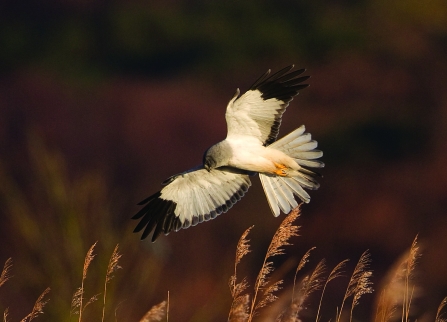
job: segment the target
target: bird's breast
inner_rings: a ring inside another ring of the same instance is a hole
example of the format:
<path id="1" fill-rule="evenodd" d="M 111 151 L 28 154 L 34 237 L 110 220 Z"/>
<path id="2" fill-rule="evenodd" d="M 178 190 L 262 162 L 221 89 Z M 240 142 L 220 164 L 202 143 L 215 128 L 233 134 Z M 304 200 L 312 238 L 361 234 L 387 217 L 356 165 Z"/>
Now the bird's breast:
<path id="1" fill-rule="evenodd" d="M 245 170 L 257 172 L 270 172 L 274 166 L 270 159 L 265 158 L 265 147 L 259 144 L 250 144 L 250 142 L 236 142 L 231 145 L 232 149 L 232 155 L 229 161 L 229 165 L 233 167 Z"/>

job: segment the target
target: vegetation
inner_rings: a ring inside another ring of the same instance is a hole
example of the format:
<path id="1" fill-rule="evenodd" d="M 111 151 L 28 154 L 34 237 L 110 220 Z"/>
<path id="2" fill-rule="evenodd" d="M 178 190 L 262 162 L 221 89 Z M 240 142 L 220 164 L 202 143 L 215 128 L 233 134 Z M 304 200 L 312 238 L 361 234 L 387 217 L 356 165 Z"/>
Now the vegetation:
<path id="1" fill-rule="evenodd" d="M 234 267 L 234 273 L 229 280 L 230 292 L 233 300 L 229 311 L 228 322 L 250 322 L 260 315 L 262 310 L 271 310 L 272 304 L 278 300 L 278 293 L 282 288 L 283 280 L 272 280 L 272 274 L 275 269 L 272 259 L 276 256 L 285 254 L 284 246 L 291 245 L 290 239 L 298 234 L 299 227 L 293 224 L 301 214 L 298 206 L 285 218 L 274 235 L 268 248 L 261 268 L 256 278 L 252 296 L 247 292 L 248 284 L 246 276 L 238 283 L 237 269 L 243 257 L 250 253 L 250 242 L 248 236 L 253 227 L 248 228 L 242 235 L 237 245 Z M 417 317 L 411 316 L 411 307 L 415 286 L 412 281 L 417 259 L 420 255 L 416 237 L 407 255 L 403 257 L 389 282 L 382 287 L 374 318 L 375 322 L 394 321 L 399 314 L 402 321 L 416 321 Z M 301 314 L 310 305 L 309 296 L 313 293 L 322 289 L 315 318 L 316 322 L 320 321 L 319 314 L 323 304 L 323 297 L 328 283 L 342 276 L 347 259 L 336 265 L 326 277 L 326 264 L 322 259 L 311 272 L 303 277 L 298 286 L 294 278 L 290 301 L 282 302 L 281 306 L 274 308 L 273 312 L 279 312 L 274 319 L 264 317 L 264 321 L 293 322 L 302 320 Z M 365 251 L 360 257 L 350 278 L 340 305 L 336 309 L 333 318 L 336 322 L 345 321 L 353 322 L 353 309 L 359 305 L 362 296 L 373 292 L 371 277 L 372 273 L 369 267 L 371 261 L 369 252 Z M 100 294 L 93 295 L 88 301 L 84 302 L 85 291 L 84 284 L 90 266 L 95 256 L 94 251 L 97 244 L 95 242 L 87 252 L 83 265 L 81 285 L 74 293 L 71 305 L 71 314 L 78 315 L 77 321 L 81 322 L 84 310 L 99 299 Z M 118 254 L 118 244 L 113 252 L 106 270 L 103 293 L 102 314 L 101 322 L 105 321 L 104 314 L 106 307 L 107 284 L 110 283 L 116 270 L 121 268 L 118 263 L 122 255 Z M 164 301 L 154 306 L 141 318 L 139 322 L 169 321 L 169 294 L 168 301 Z M 23 318 L 20 322 L 29 322 L 35 319 L 40 314 L 44 314 L 44 308 L 49 300 L 44 299 L 51 289 L 47 288 L 38 298 L 31 312 Z M 0 277 L 0 287 L 11 278 L 12 258 L 6 261 Z M 447 303 L 447 296 L 440 304 L 436 313 L 435 322 L 444 322 L 443 310 Z M 301 259 L 296 270 L 295 278 L 298 273 L 309 260 L 311 248 Z M 344 309 L 347 299 L 351 299 L 350 311 L 346 316 Z M 3 312 L 3 321 L 8 322 L 8 307 Z M 115 320 L 122 320 L 117 318 L 115 309 Z"/>

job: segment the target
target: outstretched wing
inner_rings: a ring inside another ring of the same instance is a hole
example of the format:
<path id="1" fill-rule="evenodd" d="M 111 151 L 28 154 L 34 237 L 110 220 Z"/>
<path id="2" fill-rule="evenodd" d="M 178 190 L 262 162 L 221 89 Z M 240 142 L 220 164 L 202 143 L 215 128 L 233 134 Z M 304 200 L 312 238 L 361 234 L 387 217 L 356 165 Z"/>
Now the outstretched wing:
<path id="1" fill-rule="evenodd" d="M 144 229 L 141 239 L 145 238 L 154 230 L 152 241 L 155 241 L 162 231 L 166 235 L 173 230 L 177 231 L 182 228 L 187 228 L 212 219 L 221 214 L 226 212 L 238 201 L 244 196 L 251 184 L 248 174 L 239 170 L 231 168 L 224 168 L 214 169 L 209 172 L 201 166 L 167 179 L 163 184 L 167 184 L 163 189 L 138 204 L 145 206 L 131 219 L 141 219 L 133 232 L 139 232 Z"/>
<path id="2" fill-rule="evenodd" d="M 227 106 L 226 119 L 228 131 L 227 138 L 234 136 L 252 136 L 258 138 L 265 147 L 276 140 L 278 134 L 282 116 L 293 97 L 297 95 L 299 90 L 308 86 L 308 84 L 301 84 L 311 76 L 303 76 L 299 77 L 306 69 L 292 70 L 295 65 L 291 65 L 270 76 L 270 69 L 254 83 L 248 91 L 239 97 L 239 89 L 237 89 L 236 94 Z"/>

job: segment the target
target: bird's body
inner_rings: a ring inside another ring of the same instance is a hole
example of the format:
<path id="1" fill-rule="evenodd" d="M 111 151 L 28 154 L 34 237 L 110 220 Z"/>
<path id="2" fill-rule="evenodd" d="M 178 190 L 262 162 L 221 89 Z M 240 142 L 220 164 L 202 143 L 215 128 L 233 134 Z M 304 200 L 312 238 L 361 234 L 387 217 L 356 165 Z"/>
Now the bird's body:
<path id="1" fill-rule="evenodd" d="M 304 167 L 319 168 L 325 166 L 321 161 L 315 160 L 322 156 L 322 151 L 316 150 L 317 144 L 302 126 L 277 141 L 282 115 L 290 102 L 300 89 L 309 86 L 301 83 L 310 77 L 306 76 L 297 77 L 305 70 L 292 71 L 292 65 L 271 76 L 269 71 L 256 81 L 248 91 L 241 96 L 238 90 L 227 106 L 226 117 L 228 131 L 226 139 L 212 146 L 205 152 L 202 165 L 169 178 L 163 183 L 165 187 L 160 191 L 142 201 L 139 205 L 145 205 L 132 219 L 141 219 L 134 231 L 138 232 L 144 228 L 142 240 L 154 229 L 153 242 L 161 232 L 167 234 L 171 231 L 189 227 L 214 218 L 218 215 L 225 212 L 246 193 L 251 184 L 249 176 L 258 173 L 272 212 L 276 217 L 282 212 L 287 213 L 298 204 L 295 195 L 305 202 L 310 202 L 310 197 L 304 189 L 317 189 L 319 185 L 314 178 L 317 174 Z"/>
<path id="2" fill-rule="evenodd" d="M 284 165 L 289 171 L 294 170 L 298 170 L 300 167 L 293 159 L 283 152 L 268 146 L 267 147 L 263 146 L 259 140 L 251 139 L 245 139 L 241 141 L 231 139 L 226 141 L 233 152 L 232 156 L 228 162 L 228 166 L 253 172 L 276 174 L 280 169 L 277 165 Z"/>

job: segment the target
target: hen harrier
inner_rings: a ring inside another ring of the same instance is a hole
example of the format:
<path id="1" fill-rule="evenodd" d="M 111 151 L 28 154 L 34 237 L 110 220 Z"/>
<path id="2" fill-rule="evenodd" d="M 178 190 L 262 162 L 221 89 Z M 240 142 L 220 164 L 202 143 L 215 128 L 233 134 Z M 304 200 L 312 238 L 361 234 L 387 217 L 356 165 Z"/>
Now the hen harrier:
<path id="1" fill-rule="evenodd" d="M 295 196 L 307 203 L 311 200 L 305 189 L 317 189 L 319 185 L 315 178 L 318 174 L 305 168 L 322 168 L 325 164 L 317 159 L 323 155 L 322 151 L 316 150 L 317 142 L 311 139 L 311 135 L 306 132 L 303 125 L 277 141 L 282 116 L 293 97 L 297 95 L 299 90 L 309 86 L 303 83 L 310 76 L 300 76 L 306 69 L 294 70 L 292 65 L 270 76 L 270 69 L 263 75 L 241 96 L 238 88 L 226 108 L 227 135 L 226 139 L 210 147 L 203 156 L 203 164 L 187 171 L 170 177 L 162 183 L 164 188 L 137 204 L 145 206 L 131 219 L 141 219 L 133 232 L 139 232 L 144 229 L 141 239 L 146 238 L 153 229 L 152 242 L 162 233 L 167 234 L 173 230 L 177 231 L 214 218 L 227 211 L 244 196 L 251 184 L 249 176 L 258 173 L 269 204 L 274 216 L 278 216 L 280 212 L 287 213 L 298 205 Z"/>

